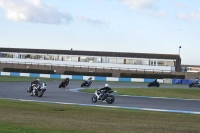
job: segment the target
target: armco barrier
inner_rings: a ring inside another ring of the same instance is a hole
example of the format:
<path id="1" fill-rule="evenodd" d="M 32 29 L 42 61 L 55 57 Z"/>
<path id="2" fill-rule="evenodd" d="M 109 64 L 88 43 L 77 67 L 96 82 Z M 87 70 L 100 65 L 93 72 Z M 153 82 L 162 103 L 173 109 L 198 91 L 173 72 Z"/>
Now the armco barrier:
<path id="1" fill-rule="evenodd" d="M 70 75 L 66 75 L 54 74 L 44 74 L 30 73 L 26 73 L 10 72 L 0 72 L 0 75 L 7 76 L 23 76 L 27 77 L 44 78 L 52 78 L 63 79 L 67 77 L 68 77 L 73 80 L 82 80 L 87 79 L 91 76 L 94 81 L 110 81 L 127 82 L 146 82 L 146 83 L 154 81 L 156 79 L 144 78 L 125 78 L 109 77 L 92 76 Z M 189 84 L 193 82 L 194 82 L 194 80 L 178 79 L 158 79 L 158 82 L 166 84 Z"/>
<path id="2" fill-rule="evenodd" d="M 148 82 L 152 82 L 156 79 L 144 78 L 144 82 L 150 83 Z"/>
<path id="3" fill-rule="evenodd" d="M 166 84 L 172 84 L 172 79 L 163 79 L 163 83 Z"/>
<path id="4" fill-rule="evenodd" d="M 172 84 L 187 84 L 187 85 L 194 82 L 194 80 L 188 79 L 189 80 L 185 79 L 172 79 Z"/>
<path id="5" fill-rule="evenodd" d="M 141 78 L 125 78 L 109 77 L 92 76 L 70 75 L 66 75 L 54 74 L 45 74 L 29 73 L 25 73 L 9 72 L 0 72 L 0 75 L 11 76 L 24 76 L 28 77 L 43 78 L 52 78 L 63 79 L 67 77 L 68 77 L 73 80 L 82 80 L 87 79 L 91 76 L 94 81 L 111 81 L 128 82 L 146 82 L 146 83 L 154 81 L 156 79 L 144 78 L 145 79 Z M 166 84 L 188 84 L 194 81 L 195 80 L 190 80 L 174 79 L 158 79 L 158 82 Z"/>
<path id="6" fill-rule="evenodd" d="M 144 82 L 148 83 L 151 82 L 155 81 L 155 79 L 145 78 L 144 77 Z M 164 79 L 158 79 L 156 80 L 160 83 L 164 83 L 163 80 Z"/>
<path id="7" fill-rule="evenodd" d="M 172 84 L 182 84 L 182 79 L 172 79 Z"/>

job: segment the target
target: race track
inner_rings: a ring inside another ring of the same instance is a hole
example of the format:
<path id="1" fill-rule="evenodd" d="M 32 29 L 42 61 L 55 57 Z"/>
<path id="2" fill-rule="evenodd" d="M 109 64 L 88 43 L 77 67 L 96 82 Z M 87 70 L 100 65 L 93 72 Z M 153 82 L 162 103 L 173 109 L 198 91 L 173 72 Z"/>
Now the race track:
<path id="1" fill-rule="evenodd" d="M 137 97 L 131 96 L 133 97 L 125 96 L 119 96 L 115 95 L 115 101 L 114 103 L 110 105 L 106 103 L 101 102 L 93 103 L 91 101 L 93 94 L 83 93 L 74 91 L 80 88 L 81 81 L 70 81 L 70 83 L 65 89 L 61 88 L 62 89 L 58 88 L 60 81 L 50 81 L 52 82 L 47 82 L 47 90 L 42 97 L 30 96 L 30 93 L 27 92 L 27 87 L 28 87 L 30 83 L 28 82 L 0 82 L 0 98 L 17 99 L 32 100 L 54 102 L 70 103 L 86 105 L 90 106 L 94 105 L 105 106 L 110 106 L 126 108 L 135 109 L 152 110 L 156 111 L 169 110 L 165 112 L 174 112 L 187 113 L 200 114 L 200 100 L 184 99 L 176 99 L 145 97 Z M 142 84 L 136 83 L 137 84 L 131 83 L 130 83 L 109 82 L 110 87 L 113 88 L 142 88 L 147 87 L 147 84 L 141 83 Z M 163 88 L 188 88 L 188 86 L 180 85 L 167 85 L 161 84 L 162 89 Z M 102 82 L 93 82 L 93 83 L 90 88 L 101 88 L 106 83 Z"/>

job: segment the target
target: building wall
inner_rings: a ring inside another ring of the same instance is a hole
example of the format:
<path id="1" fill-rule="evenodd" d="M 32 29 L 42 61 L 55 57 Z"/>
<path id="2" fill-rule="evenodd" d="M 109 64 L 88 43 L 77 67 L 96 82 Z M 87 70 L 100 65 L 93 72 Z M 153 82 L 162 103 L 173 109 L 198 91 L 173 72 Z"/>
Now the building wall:
<path id="1" fill-rule="evenodd" d="M 9 63 L 16 62 L 14 63 L 27 64 L 36 64 L 43 65 L 41 64 L 60 66 L 68 66 L 74 67 L 72 66 L 79 67 L 77 66 L 85 67 L 83 66 L 88 67 L 100 68 L 111 69 L 129 69 L 141 71 L 159 71 L 163 71 L 170 72 L 175 70 L 175 67 L 167 66 L 158 66 L 140 65 L 123 64 L 119 64 L 103 63 L 99 63 L 81 62 L 63 61 L 47 60 L 43 60 L 29 59 L 25 59 L 7 58 L 0 58 L 0 62 L 5 63 L 5 62 Z"/>

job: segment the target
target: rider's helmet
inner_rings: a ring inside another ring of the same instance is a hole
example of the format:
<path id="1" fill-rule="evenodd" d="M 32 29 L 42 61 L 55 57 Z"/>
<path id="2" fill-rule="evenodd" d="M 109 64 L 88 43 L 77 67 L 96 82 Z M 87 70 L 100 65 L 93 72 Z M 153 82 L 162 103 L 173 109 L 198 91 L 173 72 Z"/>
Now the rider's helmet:
<path id="1" fill-rule="evenodd" d="M 37 81 L 40 81 L 40 79 L 37 79 Z"/>
<path id="2" fill-rule="evenodd" d="M 92 78 L 93 77 L 88 78 L 91 80 Z"/>
<path id="3" fill-rule="evenodd" d="M 107 84 L 105 84 L 104 87 L 109 87 L 109 85 Z"/>

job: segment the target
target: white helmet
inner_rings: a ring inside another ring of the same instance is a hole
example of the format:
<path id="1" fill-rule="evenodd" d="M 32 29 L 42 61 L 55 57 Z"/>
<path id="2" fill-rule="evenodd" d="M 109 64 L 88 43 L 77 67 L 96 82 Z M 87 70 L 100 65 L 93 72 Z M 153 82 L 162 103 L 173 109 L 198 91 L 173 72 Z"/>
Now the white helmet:
<path id="1" fill-rule="evenodd" d="M 108 83 L 107 85 L 106 83 L 104 87 L 109 87 Z"/>
<path id="2" fill-rule="evenodd" d="M 40 79 L 37 79 L 37 81 L 40 81 Z"/>

